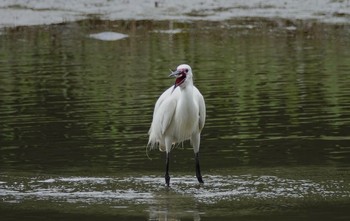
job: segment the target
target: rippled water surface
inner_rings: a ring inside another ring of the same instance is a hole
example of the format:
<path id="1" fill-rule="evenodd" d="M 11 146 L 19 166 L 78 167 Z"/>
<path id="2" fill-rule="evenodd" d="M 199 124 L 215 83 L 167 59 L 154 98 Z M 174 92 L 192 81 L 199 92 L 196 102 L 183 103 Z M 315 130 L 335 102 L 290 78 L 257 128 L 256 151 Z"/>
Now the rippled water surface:
<path id="1" fill-rule="evenodd" d="M 3 218 L 16 220 L 24 217 L 28 220 L 67 219 L 84 218 L 88 220 L 110 219 L 143 220 L 228 220 L 236 218 L 246 220 L 288 220 L 316 218 L 320 220 L 348 220 L 350 201 L 350 30 L 347 25 L 327 25 L 310 22 L 295 22 L 279 20 L 247 20 L 216 22 L 180 22 L 122 21 L 113 22 L 91 20 L 52 26 L 21 27 L 1 30 L 0 35 L 0 210 Z M 146 153 L 147 135 L 156 98 L 174 82 L 168 78 L 169 69 L 186 62 L 192 66 L 196 85 L 205 97 L 207 108 L 207 122 L 202 134 L 200 156 L 204 185 L 199 185 L 195 177 L 193 153 L 188 142 L 172 151 L 170 167 L 171 188 L 164 187 L 164 153 L 153 151 Z M 115 32 L 124 34 L 120 40 L 108 41 L 88 37 L 94 34 Z"/>

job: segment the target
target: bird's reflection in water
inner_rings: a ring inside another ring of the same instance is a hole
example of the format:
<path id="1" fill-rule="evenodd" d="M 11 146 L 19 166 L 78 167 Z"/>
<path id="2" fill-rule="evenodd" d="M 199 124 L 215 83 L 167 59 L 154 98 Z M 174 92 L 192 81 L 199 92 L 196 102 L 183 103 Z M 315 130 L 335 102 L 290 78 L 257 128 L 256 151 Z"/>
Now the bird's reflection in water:
<path id="1" fill-rule="evenodd" d="M 204 214 L 204 212 L 200 212 L 198 208 L 198 204 L 192 196 L 185 196 L 177 193 L 169 189 L 158 193 L 155 197 L 155 201 L 149 208 L 149 220 L 154 221 L 163 221 L 192 220 L 197 221 L 201 220 L 200 217 L 201 214 Z"/>

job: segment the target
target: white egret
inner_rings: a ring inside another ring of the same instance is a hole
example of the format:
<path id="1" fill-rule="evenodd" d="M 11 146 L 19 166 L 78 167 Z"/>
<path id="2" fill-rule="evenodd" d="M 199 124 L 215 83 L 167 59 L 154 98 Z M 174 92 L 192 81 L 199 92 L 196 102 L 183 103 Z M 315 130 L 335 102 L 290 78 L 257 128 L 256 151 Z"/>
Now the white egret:
<path id="1" fill-rule="evenodd" d="M 168 89 L 160 96 L 155 105 L 152 123 L 149 132 L 149 138 L 148 145 L 152 148 L 159 147 L 160 150 L 166 152 L 166 163 L 165 182 L 168 187 L 170 183 L 169 168 L 169 157 L 172 147 L 187 140 L 190 140 L 194 150 L 195 158 L 196 177 L 197 177 L 199 183 L 203 183 L 200 169 L 199 160 L 200 134 L 205 124 L 206 112 L 205 102 L 203 96 L 193 84 L 193 79 L 192 70 L 190 66 L 186 64 L 182 64 L 177 67 L 176 71 L 172 72 L 169 76 L 176 78 L 174 86 L 173 86 Z"/>

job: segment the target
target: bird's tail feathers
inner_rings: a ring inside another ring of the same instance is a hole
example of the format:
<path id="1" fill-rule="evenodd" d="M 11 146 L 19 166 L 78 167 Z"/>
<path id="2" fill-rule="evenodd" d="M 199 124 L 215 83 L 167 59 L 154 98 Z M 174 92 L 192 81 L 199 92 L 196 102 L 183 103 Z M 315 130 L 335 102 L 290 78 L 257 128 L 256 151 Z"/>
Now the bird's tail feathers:
<path id="1" fill-rule="evenodd" d="M 148 152 L 156 148 L 157 145 L 158 144 L 150 139 L 146 147 L 146 154 L 148 158 L 148 159 L 152 160 L 153 159 L 149 156 Z"/>
<path id="2" fill-rule="evenodd" d="M 159 143 L 154 140 L 150 139 L 147 145 L 147 149 L 152 150 L 157 148 L 158 144 Z"/>
<path id="3" fill-rule="evenodd" d="M 157 149 L 157 146 L 161 152 L 165 152 L 166 151 L 166 147 L 156 140 L 150 138 L 146 147 L 146 154 L 149 159 L 152 160 L 147 152 L 155 149 Z M 184 148 L 184 142 L 179 142 L 181 143 L 173 143 L 171 149 L 178 148 Z"/>

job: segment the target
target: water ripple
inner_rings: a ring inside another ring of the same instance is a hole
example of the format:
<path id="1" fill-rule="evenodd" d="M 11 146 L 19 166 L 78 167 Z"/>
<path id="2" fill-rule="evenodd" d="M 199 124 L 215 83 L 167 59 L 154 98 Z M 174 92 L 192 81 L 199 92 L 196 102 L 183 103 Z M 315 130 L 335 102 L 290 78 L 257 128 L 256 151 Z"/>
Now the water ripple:
<path id="1" fill-rule="evenodd" d="M 115 202 L 127 202 L 133 204 L 145 204 L 154 203 L 161 198 L 166 197 L 168 191 L 175 193 L 175 197 L 187 196 L 200 203 L 209 204 L 217 203 L 222 201 L 271 200 L 281 200 L 288 201 L 298 199 L 302 200 L 315 198 L 330 199 L 350 198 L 350 189 L 349 184 L 341 180 L 330 180 L 318 182 L 310 180 L 300 179 L 301 180 L 288 179 L 275 176 L 260 176 L 248 175 L 232 176 L 208 175 L 204 177 L 206 182 L 204 185 L 199 185 L 194 177 L 188 176 L 183 176 L 172 179 L 172 183 L 169 189 L 163 186 L 164 178 L 151 175 L 150 176 L 130 177 L 32 177 L 16 177 L 0 176 L 0 195 L 3 199 L 3 202 L 21 202 L 29 199 L 34 200 L 59 202 L 66 201 L 73 203 L 83 202 L 104 204 L 112 200 Z"/>

